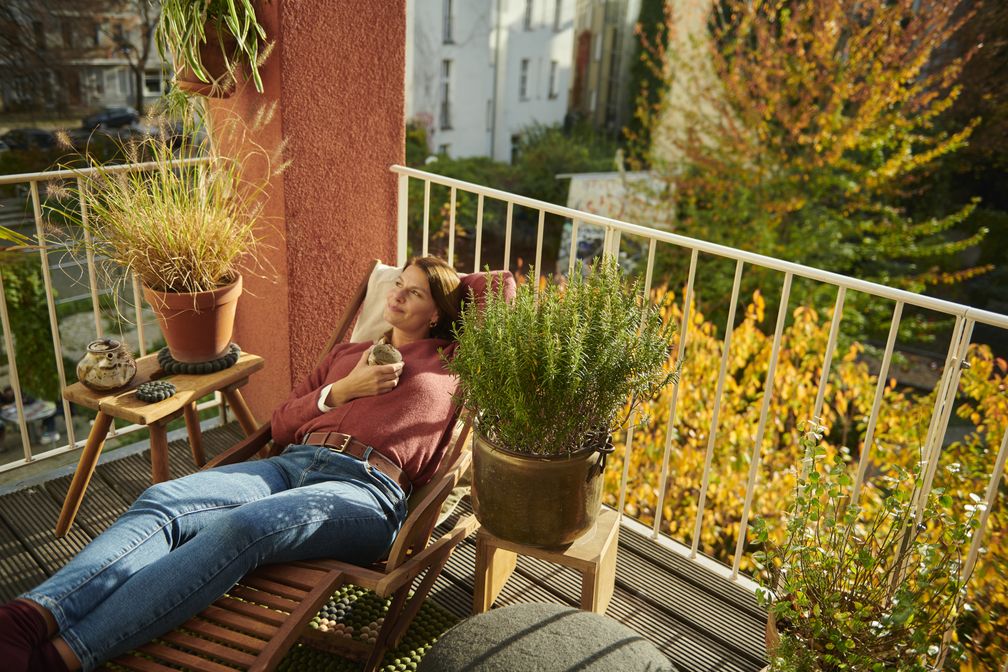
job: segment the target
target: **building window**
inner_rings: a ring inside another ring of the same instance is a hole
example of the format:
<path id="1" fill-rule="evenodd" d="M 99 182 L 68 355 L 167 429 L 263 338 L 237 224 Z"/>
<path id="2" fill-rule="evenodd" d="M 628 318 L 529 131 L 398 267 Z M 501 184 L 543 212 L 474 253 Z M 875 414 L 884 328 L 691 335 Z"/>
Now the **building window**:
<path id="1" fill-rule="evenodd" d="M 550 62 L 549 81 L 549 98 L 554 99 L 558 97 L 557 86 L 558 63 L 555 59 Z"/>
<path id="2" fill-rule="evenodd" d="M 124 27 L 122 23 L 117 23 L 114 27 L 114 38 L 116 46 L 121 45 L 126 42 Z"/>
<path id="3" fill-rule="evenodd" d="M 144 81 L 144 91 L 145 95 L 161 95 L 163 92 L 163 87 L 162 74 L 160 70 L 149 70 L 145 72 Z"/>
<path id="4" fill-rule="evenodd" d="M 520 152 L 521 140 L 521 135 L 517 133 L 511 135 L 511 164 L 518 160 Z"/>
<path id="5" fill-rule="evenodd" d="M 450 147 L 451 147 L 450 143 L 443 143 L 438 145 L 437 154 L 440 156 L 448 157 L 450 154 Z"/>
<path id="6" fill-rule="evenodd" d="M 452 61 L 448 59 L 442 60 L 441 77 L 440 115 L 440 129 L 449 129 L 452 127 L 451 122 L 450 97 L 450 78 Z"/>
<path id="7" fill-rule="evenodd" d="M 563 5 L 563 0 L 555 0 L 554 12 L 553 29 L 555 32 L 559 32 L 561 28 L 562 9 Z"/>
<path id="8" fill-rule="evenodd" d="M 100 32 L 101 25 L 97 22 L 95 22 L 91 24 L 92 26 L 92 46 L 98 47 L 100 43 Z"/>
<path id="9" fill-rule="evenodd" d="M 33 21 L 33 27 L 36 49 L 40 51 L 45 51 L 46 47 L 46 42 L 44 24 L 40 21 Z"/>
<path id="10" fill-rule="evenodd" d="M 443 43 L 448 44 L 453 43 L 453 0 L 443 0 Z"/>
<path id="11" fill-rule="evenodd" d="M 74 44 L 73 24 L 68 20 L 64 19 L 61 23 L 61 29 L 63 45 L 66 48 L 73 48 Z"/>
<path id="12" fill-rule="evenodd" d="M 531 30 L 532 28 L 533 0 L 526 0 L 523 21 L 523 26 L 525 30 Z"/>
<path id="13" fill-rule="evenodd" d="M 522 59 L 520 65 L 519 88 L 519 96 L 520 100 L 528 100 L 528 85 L 530 61 L 529 59 Z"/>

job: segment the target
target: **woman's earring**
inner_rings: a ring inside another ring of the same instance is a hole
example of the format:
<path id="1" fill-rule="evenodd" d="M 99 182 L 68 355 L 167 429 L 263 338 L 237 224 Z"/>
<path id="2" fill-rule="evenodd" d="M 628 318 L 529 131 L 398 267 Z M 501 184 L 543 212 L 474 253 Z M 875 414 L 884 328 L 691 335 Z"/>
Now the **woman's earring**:
<path id="1" fill-rule="evenodd" d="M 438 321 L 432 321 L 428 324 L 430 328 L 434 328 L 436 326 L 437 322 Z"/>

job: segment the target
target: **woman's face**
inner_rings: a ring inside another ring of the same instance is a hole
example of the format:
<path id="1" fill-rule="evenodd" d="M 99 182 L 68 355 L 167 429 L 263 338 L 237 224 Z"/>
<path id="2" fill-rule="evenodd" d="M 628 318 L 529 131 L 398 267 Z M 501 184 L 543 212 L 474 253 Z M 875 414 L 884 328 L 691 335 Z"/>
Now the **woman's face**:
<path id="1" fill-rule="evenodd" d="M 429 330 L 431 322 L 436 322 L 439 316 L 436 306 L 430 292 L 429 284 L 425 273 L 418 266 L 409 266 L 402 272 L 387 296 L 385 309 L 383 315 L 385 319 L 391 326 L 409 334 L 424 334 Z"/>

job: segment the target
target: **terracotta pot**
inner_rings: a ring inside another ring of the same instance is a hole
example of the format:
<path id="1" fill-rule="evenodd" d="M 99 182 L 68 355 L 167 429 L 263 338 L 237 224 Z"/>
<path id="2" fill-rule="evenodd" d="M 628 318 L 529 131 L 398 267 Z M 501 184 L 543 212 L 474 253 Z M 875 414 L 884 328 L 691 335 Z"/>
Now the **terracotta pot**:
<path id="1" fill-rule="evenodd" d="M 482 525 L 499 538 L 527 545 L 543 547 L 558 547 L 571 543 L 595 525 L 601 506 L 603 471 L 595 448 L 589 447 L 568 456 L 536 456 L 513 452 L 497 445 L 476 431 L 473 444 L 473 463 L 472 502 L 475 515 Z"/>
<path id="2" fill-rule="evenodd" d="M 227 354 L 232 335 L 237 301 L 242 292 L 242 278 L 240 274 L 234 282 L 211 291 L 195 293 L 162 292 L 143 286 L 144 297 L 155 311 L 172 357 L 180 362 L 195 363 L 214 360 Z"/>
<path id="3" fill-rule="evenodd" d="M 235 79 L 229 73 L 216 28 L 210 24 L 206 24 L 205 31 L 207 41 L 198 48 L 200 60 L 211 82 L 203 82 L 182 58 L 176 58 L 175 86 L 185 91 L 207 97 L 227 98 L 234 92 L 236 84 Z M 229 33 L 225 33 L 223 39 L 223 51 L 233 55 L 236 50 L 236 41 Z"/>

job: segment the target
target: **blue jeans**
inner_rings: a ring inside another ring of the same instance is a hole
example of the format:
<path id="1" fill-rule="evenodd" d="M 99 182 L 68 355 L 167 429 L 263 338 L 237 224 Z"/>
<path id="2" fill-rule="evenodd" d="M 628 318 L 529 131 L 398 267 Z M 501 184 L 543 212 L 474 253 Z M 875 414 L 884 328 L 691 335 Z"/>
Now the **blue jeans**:
<path id="1" fill-rule="evenodd" d="M 293 445 L 278 457 L 217 468 L 152 486 L 144 492 L 125 514 L 43 584 L 22 596 L 49 609 L 59 626 L 59 632 L 87 671 L 180 625 L 228 591 L 245 573 L 262 564 L 326 557 L 367 565 L 385 556 L 406 516 L 406 495 L 394 480 L 352 457 L 315 446 Z"/>

